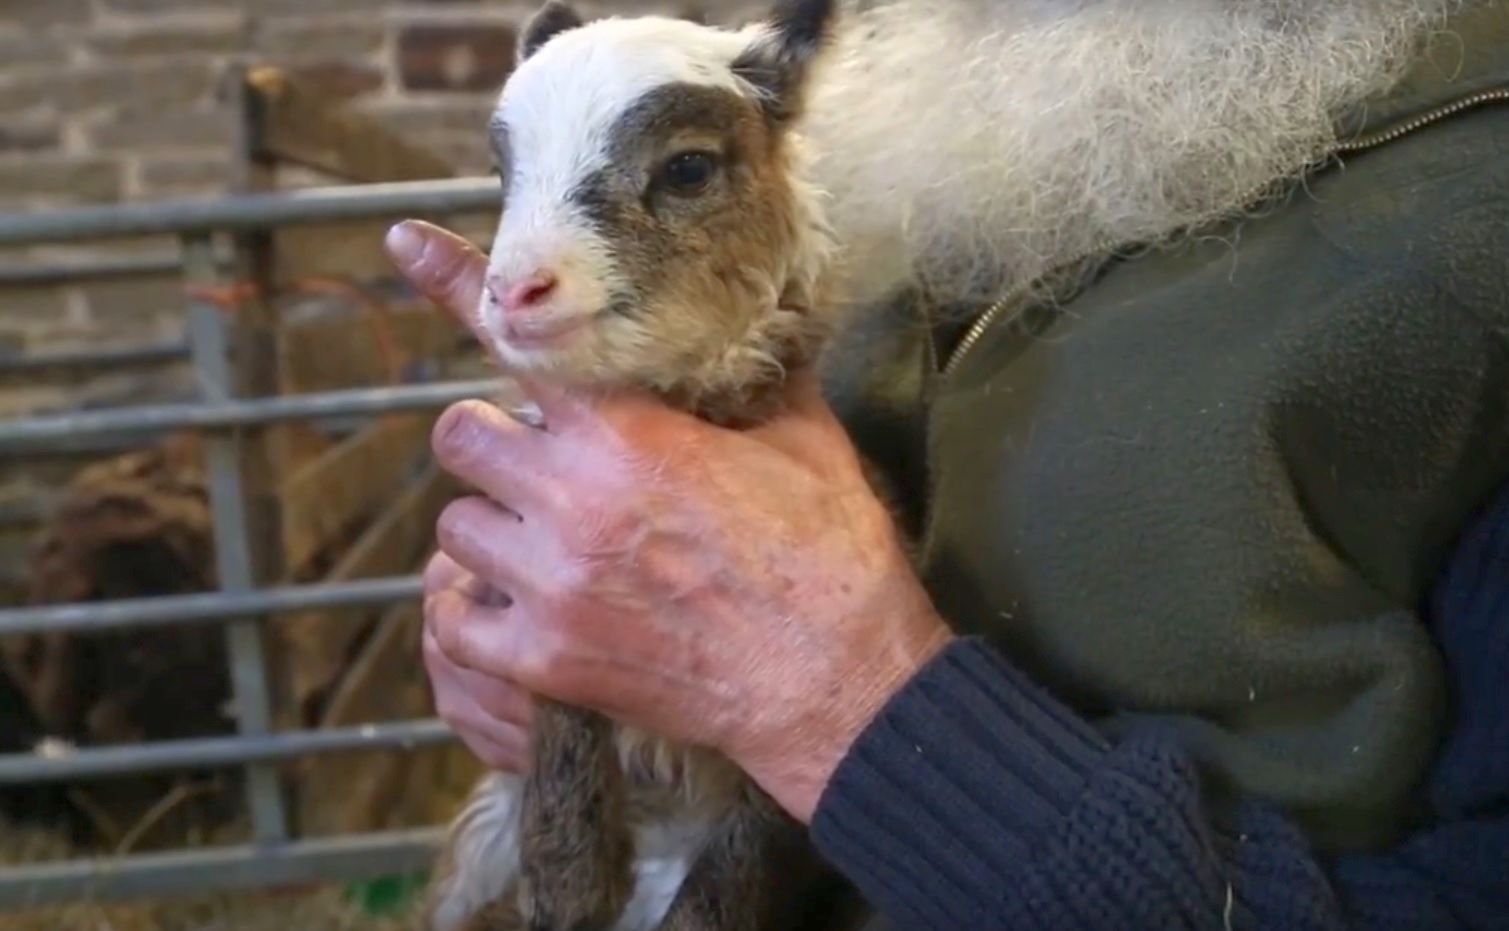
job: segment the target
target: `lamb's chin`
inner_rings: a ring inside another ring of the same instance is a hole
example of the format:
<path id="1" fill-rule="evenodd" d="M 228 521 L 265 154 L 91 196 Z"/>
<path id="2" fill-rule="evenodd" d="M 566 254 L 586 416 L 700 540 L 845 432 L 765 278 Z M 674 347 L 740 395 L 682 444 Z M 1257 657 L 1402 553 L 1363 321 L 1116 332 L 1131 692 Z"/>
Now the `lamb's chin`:
<path id="1" fill-rule="evenodd" d="M 521 376 L 540 382 L 583 391 L 607 390 L 642 385 L 636 368 L 626 371 L 613 364 L 616 355 L 612 350 L 611 341 L 596 333 L 588 332 L 567 344 L 546 346 L 521 346 L 505 340 L 494 340 L 493 354 L 505 374 Z"/>
<path id="2" fill-rule="evenodd" d="M 503 341 L 495 341 L 494 354 L 504 371 L 510 374 L 534 376 L 554 379 L 570 368 L 569 361 L 571 353 L 556 350 L 524 349 Z"/>

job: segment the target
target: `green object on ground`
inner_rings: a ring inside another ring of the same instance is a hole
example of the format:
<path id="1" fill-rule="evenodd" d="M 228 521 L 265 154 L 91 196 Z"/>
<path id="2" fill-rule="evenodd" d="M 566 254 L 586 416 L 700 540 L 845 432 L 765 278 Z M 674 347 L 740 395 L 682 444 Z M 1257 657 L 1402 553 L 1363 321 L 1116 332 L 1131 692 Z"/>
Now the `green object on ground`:
<path id="1" fill-rule="evenodd" d="M 354 883 L 348 887 L 348 896 L 367 914 L 377 916 L 401 913 L 411 907 L 427 880 L 427 873 L 380 877 L 369 881 Z"/>

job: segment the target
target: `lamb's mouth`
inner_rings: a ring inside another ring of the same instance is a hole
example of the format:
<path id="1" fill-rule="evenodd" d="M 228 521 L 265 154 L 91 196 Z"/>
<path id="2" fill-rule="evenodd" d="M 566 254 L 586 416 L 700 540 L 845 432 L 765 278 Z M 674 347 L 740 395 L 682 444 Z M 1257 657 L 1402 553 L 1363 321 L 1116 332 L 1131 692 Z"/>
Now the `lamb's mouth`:
<path id="1" fill-rule="evenodd" d="M 501 338 L 509 347 L 520 350 L 557 350 L 565 347 L 582 335 L 585 331 L 601 314 L 595 313 L 554 315 L 503 321 Z"/>

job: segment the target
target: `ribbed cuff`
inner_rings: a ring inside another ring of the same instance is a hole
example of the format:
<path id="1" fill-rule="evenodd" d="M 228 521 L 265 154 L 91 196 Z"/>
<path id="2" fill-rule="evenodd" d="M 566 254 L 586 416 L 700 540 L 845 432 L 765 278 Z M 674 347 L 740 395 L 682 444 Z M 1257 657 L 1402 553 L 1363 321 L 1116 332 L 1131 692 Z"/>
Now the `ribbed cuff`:
<path id="1" fill-rule="evenodd" d="M 812 820 L 813 837 L 826 858 L 849 877 L 875 905 L 910 928 L 982 928 L 1009 885 L 1011 870 L 1021 867 L 1035 841 L 1054 829 L 1080 796 L 1089 775 L 1110 748 L 1090 726 L 1018 671 L 982 639 L 954 641 L 892 699 L 855 743 L 829 783 Z"/>

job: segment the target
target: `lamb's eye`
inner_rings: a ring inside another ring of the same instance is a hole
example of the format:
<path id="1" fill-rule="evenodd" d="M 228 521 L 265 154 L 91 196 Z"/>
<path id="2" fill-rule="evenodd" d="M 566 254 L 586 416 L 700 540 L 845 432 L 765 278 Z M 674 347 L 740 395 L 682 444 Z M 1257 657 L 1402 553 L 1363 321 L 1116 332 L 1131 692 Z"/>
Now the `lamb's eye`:
<path id="1" fill-rule="evenodd" d="M 685 152 L 672 156 L 664 165 L 660 173 L 663 185 L 669 192 L 685 196 L 694 195 L 701 192 L 712 179 L 717 169 L 717 161 L 713 155 L 705 152 Z"/>

